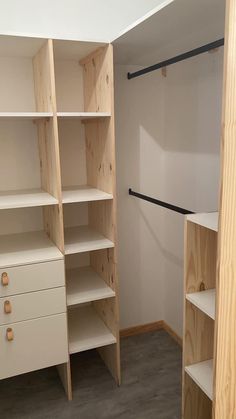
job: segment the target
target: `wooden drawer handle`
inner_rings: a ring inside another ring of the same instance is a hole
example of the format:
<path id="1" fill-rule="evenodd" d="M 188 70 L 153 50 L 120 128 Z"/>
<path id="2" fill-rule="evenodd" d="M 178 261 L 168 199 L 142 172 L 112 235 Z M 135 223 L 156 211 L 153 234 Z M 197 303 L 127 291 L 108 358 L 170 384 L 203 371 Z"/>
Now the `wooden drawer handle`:
<path id="1" fill-rule="evenodd" d="M 4 303 L 4 310 L 5 314 L 10 314 L 12 312 L 12 308 L 11 303 L 9 300 L 6 300 Z"/>
<path id="2" fill-rule="evenodd" d="M 6 333 L 6 337 L 8 341 L 13 341 L 14 337 L 14 334 L 12 328 L 7 328 Z"/>
<path id="3" fill-rule="evenodd" d="M 3 286 L 5 286 L 9 285 L 9 277 L 7 273 L 8 272 L 3 272 L 1 276 L 1 282 Z"/>

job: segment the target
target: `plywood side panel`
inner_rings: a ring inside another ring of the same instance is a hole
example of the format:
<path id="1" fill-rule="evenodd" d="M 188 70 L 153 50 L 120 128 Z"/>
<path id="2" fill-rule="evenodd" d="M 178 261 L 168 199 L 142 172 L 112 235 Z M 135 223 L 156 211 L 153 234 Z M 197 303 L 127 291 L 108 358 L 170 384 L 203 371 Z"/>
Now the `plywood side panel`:
<path id="1" fill-rule="evenodd" d="M 60 377 L 62 383 L 66 394 L 69 401 L 73 400 L 72 399 L 72 392 L 71 373 L 70 361 L 69 359 L 68 363 L 62 364 L 57 366 L 58 373 Z"/>
<path id="2" fill-rule="evenodd" d="M 212 419 L 212 402 L 201 390 L 186 373 L 184 378 L 185 384 L 185 398 L 183 410 L 183 419 Z"/>
<path id="3" fill-rule="evenodd" d="M 54 68 L 52 50 L 52 40 L 48 40 L 41 48 L 33 59 L 34 83 L 35 90 L 35 94 L 36 110 L 40 112 L 56 112 L 55 91 L 55 85 Z"/>
<path id="4" fill-rule="evenodd" d="M 114 242 L 115 238 L 115 233 L 113 207 L 113 202 L 109 200 L 107 201 L 97 201 L 88 203 L 88 207 L 89 225 L 105 236 L 105 237 Z"/>
<path id="5" fill-rule="evenodd" d="M 215 375 L 213 409 L 215 419 L 234 419 L 236 415 L 236 300 L 236 190 L 236 80 L 236 2 L 233 0 L 226 0 L 225 43 L 224 74 L 224 84 L 222 118 L 221 163 L 221 175 L 220 198 L 217 274 L 216 328 L 215 345 L 216 349 L 215 356 Z"/>
<path id="6" fill-rule="evenodd" d="M 186 253 L 186 276 L 185 280 L 186 284 L 186 293 L 200 292 L 202 288 L 209 289 L 215 288 L 216 268 L 216 257 L 217 237 L 217 233 L 213 231 L 195 224 L 191 222 L 187 222 L 186 245 L 187 248 Z"/>
<path id="7" fill-rule="evenodd" d="M 112 97 L 114 85 L 113 76 L 113 58 L 112 45 L 106 46 L 108 47 L 100 48 L 80 62 L 83 67 L 84 98 L 84 110 L 87 112 L 110 112 L 112 105 Z"/>
<path id="8" fill-rule="evenodd" d="M 117 383 L 117 385 L 121 385 L 120 360 L 120 345 L 118 341 L 118 343 L 97 349 L 98 352 L 101 357 Z"/>
<path id="9" fill-rule="evenodd" d="M 93 251 L 95 252 L 90 252 L 90 264 L 95 271 L 102 277 L 109 287 L 113 289 L 116 293 L 118 287 L 117 280 L 116 269 L 116 265 L 115 254 L 114 249 L 103 249 L 105 250 Z"/>

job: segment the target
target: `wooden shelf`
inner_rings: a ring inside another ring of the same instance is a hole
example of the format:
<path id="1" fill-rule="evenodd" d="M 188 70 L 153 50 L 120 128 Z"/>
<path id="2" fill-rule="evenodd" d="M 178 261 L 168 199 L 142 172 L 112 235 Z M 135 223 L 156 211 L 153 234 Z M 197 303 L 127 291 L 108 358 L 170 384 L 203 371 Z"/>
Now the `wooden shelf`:
<path id="1" fill-rule="evenodd" d="M 80 352 L 116 343 L 116 339 L 101 319 L 97 314 L 95 310 L 90 306 L 85 306 L 74 309 L 71 309 L 68 314 L 69 334 L 69 353 L 71 354 Z"/>
<path id="2" fill-rule="evenodd" d="M 88 226 L 80 226 L 76 227 L 70 227 L 65 229 L 65 254 L 71 254 L 85 252 L 102 249 L 110 248 L 114 247 L 114 243 L 108 239 L 98 232 L 92 229 Z"/>
<path id="3" fill-rule="evenodd" d="M 59 118 L 77 118 L 82 120 L 98 118 L 110 117 L 112 113 L 108 112 L 57 112 L 58 119 Z"/>
<path id="4" fill-rule="evenodd" d="M 28 264 L 37 263 L 61 259 L 64 258 L 62 254 L 58 249 L 49 239 L 45 232 L 41 231 L 36 231 L 34 232 L 20 233 L 0 236 L 0 268 L 23 265 L 24 264 Z"/>
<path id="5" fill-rule="evenodd" d="M 193 365 L 187 366 L 185 367 L 185 371 L 209 398 L 211 401 L 213 398 L 213 360 L 206 360 L 208 361 L 201 362 Z"/>
<path id="6" fill-rule="evenodd" d="M 215 289 L 211 289 L 211 290 L 202 291 L 202 292 L 191 293 L 186 295 L 186 299 L 201 310 L 203 312 L 214 320 L 215 320 Z"/>
<path id="7" fill-rule="evenodd" d="M 40 189 L 30 189 L 28 190 L 15 190 L 0 192 L 0 209 L 8 209 L 17 208 L 32 207 L 52 205 L 58 204 L 58 200 L 52 196 L 48 193 Z"/>
<path id="8" fill-rule="evenodd" d="M 105 192 L 86 185 L 82 186 L 72 186 L 64 187 L 62 193 L 62 202 L 65 203 L 85 202 L 103 200 L 108 200 L 113 199 L 113 198 L 112 194 L 109 194 Z"/>
<path id="9" fill-rule="evenodd" d="M 217 232 L 218 230 L 218 212 L 214 212 L 210 213 L 206 213 L 192 214 L 187 216 L 187 220 L 192 222 L 201 226 Z"/>
<path id="10" fill-rule="evenodd" d="M 113 297 L 115 296 L 115 293 L 97 273 L 90 267 L 84 267 L 80 268 L 72 269 L 66 271 L 67 289 L 67 305 L 70 306 L 102 299 Z"/>
<path id="11" fill-rule="evenodd" d="M 0 112 L 0 118 L 8 118 L 27 119 L 38 119 L 52 117 L 54 113 L 50 112 Z"/>

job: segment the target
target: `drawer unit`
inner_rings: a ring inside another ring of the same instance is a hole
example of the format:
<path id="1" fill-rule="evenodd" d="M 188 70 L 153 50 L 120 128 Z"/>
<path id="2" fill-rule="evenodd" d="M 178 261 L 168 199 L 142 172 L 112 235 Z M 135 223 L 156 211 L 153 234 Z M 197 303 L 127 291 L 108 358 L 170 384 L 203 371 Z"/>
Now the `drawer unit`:
<path id="1" fill-rule="evenodd" d="M 65 287 L 60 287 L 52 289 L 23 294 L 0 298 L 0 325 L 22 321 L 50 315 L 54 314 L 65 313 L 66 311 L 66 304 Z"/>
<path id="2" fill-rule="evenodd" d="M 0 379 L 2 379 L 24 373 L 43 368 L 68 362 L 67 320 L 65 313 L 32 320 L 14 323 L 0 327 Z"/>
<path id="3" fill-rule="evenodd" d="M 60 260 L 42 263 L 5 268 L 0 270 L 0 297 L 8 296 L 18 294 L 46 289 L 63 286 L 65 285 L 64 259 Z"/>

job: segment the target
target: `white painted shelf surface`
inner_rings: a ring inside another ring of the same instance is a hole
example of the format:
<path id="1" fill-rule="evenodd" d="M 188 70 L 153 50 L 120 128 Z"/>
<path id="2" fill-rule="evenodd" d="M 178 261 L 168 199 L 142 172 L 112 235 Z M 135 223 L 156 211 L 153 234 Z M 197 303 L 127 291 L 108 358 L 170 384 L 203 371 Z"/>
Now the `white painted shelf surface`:
<path id="1" fill-rule="evenodd" d="M 0 112 L 0 118 L 8 118 L 27 119 L 36 119 L 52 117 L 54 113 L 50 112 Z"/>
<path id="2" fill-rule="evenodd" d="M 202 292 L 191 293 L 186 295 L 186 299 L 215 321 L 215 298 L 216 292 L 215 294 L 215 289 L 209 289 L 211 290 L 200 291 Z"/>
<path id="3" fill-rule="evenodd" d="M 62 253 L 58 249 L 50 240 L 44 231 L 33 231 L 35 232 L 20 233 L 0 236 L 0 268 L 22 265 L 26 264 L 39 263 L 54 260 L 62 259 L 63 257 Z"/>
<path id="4" fill-rule="evenodd" d="M 69 350 L 70 354 L 92 349 L 116 343 L 116 338 L 107 327 L 98 315 L 94 309 L 90 306 L 84 306 L 75 308 L 69 310 L 68 314 L 69 332 Z"/>
<path id="5" fill-rule="evenodd" d="M 186 372 L 192 379 L 201 389 L 212 401 L 213 397 L 213 360 L 208 360 L 192 365 L 184 367 Z"/>
<path id="6" fill-rule="evenodd" d="M 97 273 L 90 267 L 82 267 L 80 268 L 71 269 L 66 271 L 67 289 L 67 305 L 72 306 L 78 304 L 89 302 L 106 298 L 114 297 L 115 293 Z"/>
<path id="7" fill-rule="evenodd" d="M 191 214 L 187 216 L 187 220 L 199 225 L 205 227 L 214 231 L 218 231 L 218 212 L 214 212 L 210 213 L 207 213 Z"/>
<path id="8" fill-rule="evenodd" d="M 110 248 L 114 247 L 114 243 L 95 230 L 92 229 L 88 226 L 78 226 L 76 227 L 70 227 L 65 229 L 65 254 L 71 254 L 85 252 L 102 249 Z"/>
<path id="9" fill-rule="evenodd" d="M 30 189 L 28 190 L 12 190 L 8 191 L 0 192 L 0 209 L 7 209 L 16 208 L 31 207 L 42 206 L 53 205 L 58 204 L 58 200 L 52 196 L 48 193 L 40 189 Z"/>
<path id="10" fill-rule="evenodd" d="M 57 117 L 62 118 L 77 118 L 82 120 L 89 119 L 99 118 L 110 117 L 112 113 L 108 112 L 57 112 Z"/>
<path id="11" fill-rule="evenodd" d="M 108 200 L 113 199 L 113 195 L 100 190 L 87 185 L 82 185 L 84 186 L 71 186 L 63 187 L 62 195 L 62 199 L 63 203 L 85 202 L 103 200 Z"/>

